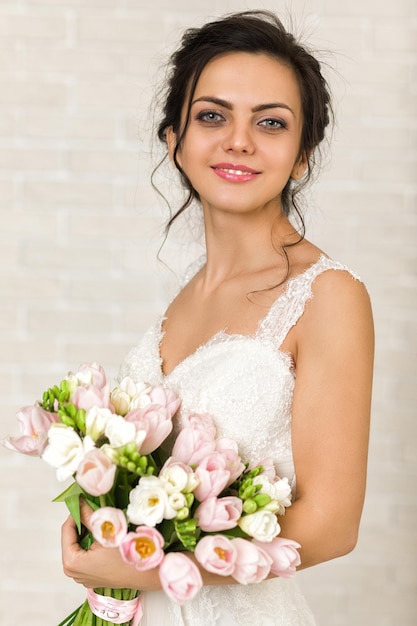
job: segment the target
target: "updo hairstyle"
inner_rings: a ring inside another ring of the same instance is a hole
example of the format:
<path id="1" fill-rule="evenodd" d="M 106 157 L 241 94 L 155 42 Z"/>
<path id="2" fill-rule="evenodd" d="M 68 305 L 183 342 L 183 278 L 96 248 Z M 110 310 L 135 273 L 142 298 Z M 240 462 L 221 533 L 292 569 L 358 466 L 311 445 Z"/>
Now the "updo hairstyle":
<path id="1" fill-rule="evenodd" d="M 294 212 L 298 215 L 304 230 L 304 223 L 296 202 L 296 195 L 310 179 L 315 161 L 314 154 L 325 135 L 325 130 L 329 123 L 331 112 L 331 99 L 327 83 L 322 74 L 319 61 L 287 31 L 279 19 L 270 11 L 246 11 L 233 14 L 205 24 L 200 28 L 192 28 L 185 31 L 180 46 L 173 54 L 170 60 L 170 71 L 164 94 L 164 102 L 162 108 L 162 117 L 157 130 L 158 138 L 166 144 L 166 131 L 171 126 L 177 137 L 177 143 L 173 155 L 173 159 L 188 195 L 184 203 L 168 222 L 167 228 L 191 203 L 194 199 L 199 200 L 198 192 L 193 188 L 190 181 L 178 162 L 177 156 L 185 136 L 189 122 L 191 105 L 197 83 L 202 72 L 208 63 L 218 56 L 232 52 L 244 52 L 258 54 L 267 54 L 292 68 L 299 84 L 303 117 L 303 124 L 299 156 L 306 154 L 308 159 L 306 175 L 297 184 L 290 178 L 282 192 L 282 210 L 287 216 Z M 181 128 L 184 104 L 186 104 L 185 122 Z"/>

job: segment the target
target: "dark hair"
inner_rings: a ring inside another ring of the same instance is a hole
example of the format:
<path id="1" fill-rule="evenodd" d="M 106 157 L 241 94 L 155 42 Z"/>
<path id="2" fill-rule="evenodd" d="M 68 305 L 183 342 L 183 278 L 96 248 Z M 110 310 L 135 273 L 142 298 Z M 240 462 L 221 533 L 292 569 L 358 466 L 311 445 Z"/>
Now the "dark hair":
<path id="1" fill-rule="evenodd" d="M 181 175 L 183 184 L 188 192 L 188 197 L 180 208 L 169 220 L 167 227 L 199 196 L 177 160 L 177 154 L 183 142 L 189 122 L 191 104 L 198 80 L 206 65 L 215 58 L 226 53 L 235 52 L 264 53 L 271 56 L 288 65 L 293 70 L 298 81 L 300 91 L 303 117 L 303 125 L 300 148 L 300 155 L 305 154 L 308 158 L 306 175 L 301 183 L 295 184 L 290 179 L 281 193 L 282 209 L 287 216 L 294 210 L 301 221 L 302 230 L 304 234 L 304 222 L 295 197 L 298 192 L 310 178 L 315 161 L 313 153 L 325 136 L 325 129 L 330 120 L 331 100 L 327 83 L 321 73 L 321 69 L 319 61 L 287 31 L 279 19 L 272 12 L 259 10 L 236 13 L 205 24 L 200 28 L 192 28 L 185 31 L 180 46 L 171 57 L 170 72 L 165 91 L 165 100 L 162 111 L 162 118 L 158 127 L 158 136 L 161 141 L 166 143 L 166 131 L 171 126 L 178 137 L 173 157 L 174 162 Z M 184 105 L 188 99 L 185 123 L 181 129 L 181 123 Z"/>

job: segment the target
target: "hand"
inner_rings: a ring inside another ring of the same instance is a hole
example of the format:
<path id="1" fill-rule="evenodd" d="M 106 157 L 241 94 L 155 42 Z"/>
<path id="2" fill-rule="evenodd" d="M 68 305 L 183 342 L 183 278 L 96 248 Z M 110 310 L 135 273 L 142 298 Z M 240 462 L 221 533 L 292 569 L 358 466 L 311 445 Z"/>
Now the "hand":
<path id="1" fill-rule="evenodd" d="M 144 590 L 157 590 L 161 588 L 157 568 L 143 572 L 139 572 L 131 565 L 124 562 L 117 548 L 105 548 L 96 542 L 91 546 L 90 550 L 86 551 L 80 547 L 77 529 L 73 519 L 70 515 L 62 526 L 62 559 L 64 573 L 78 583 L 90 588 L 108 587 L 115 588 L 128 588 Z M 90 529 L 90 518 L 93 510 L 82 500 L 81 505 L 81 520 L 85 527 Z"/>

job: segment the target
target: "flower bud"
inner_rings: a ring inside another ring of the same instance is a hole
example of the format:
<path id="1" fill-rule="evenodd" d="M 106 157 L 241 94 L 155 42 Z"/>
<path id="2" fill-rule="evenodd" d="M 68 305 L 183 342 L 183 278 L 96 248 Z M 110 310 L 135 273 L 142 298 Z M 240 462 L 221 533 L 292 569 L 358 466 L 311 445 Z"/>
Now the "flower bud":
<path id="1" fill-rule="evenodd" d="M 76 413 L 75 419 L 75 423 L 77 427 L 81 432 L 85 432 L 85 425 L 86 411 L 83 409 L 78 409 Z"/>
<path id="2" fill-rule="evenodd" d="M 176 519 L 180 521 L 184 520 L 188 517 L 189 513 L 189 511 L 188 507 L 184 507 L 178 511 L 177 514 Z"/>
<path id="3" fill-rule="evenodd" d="M 271 501 L 271 497 L 267 494 L 259 493 L 261 494 L 256 494 L 253 498 L 258 508 L 262 508 L 267 506 Z"/>
<path id="4" fill-rule="evenodd" d="M 60 413 L 60 418 L 62 423 L 66 426 L 70 427 L 74 427 L 75 425 L 75 421 L 69 416 L 63 413 Z"/>
<path id="5" fill-rule="evenodd" d="M 248 514 L 250 514 L 256 512 L 258 508 L 256 503 L 253 499 L 248 499 L 243 502 L 243 511 Z"/>
<path id="6" fill-rule="evenodd" d="M 255 494 L 257 490 L 256 487 L 257 486 L 251 485 L 247 487 L 246 487 L 241 495 L 241 498 L 244 499 L 252 498 Z"/>

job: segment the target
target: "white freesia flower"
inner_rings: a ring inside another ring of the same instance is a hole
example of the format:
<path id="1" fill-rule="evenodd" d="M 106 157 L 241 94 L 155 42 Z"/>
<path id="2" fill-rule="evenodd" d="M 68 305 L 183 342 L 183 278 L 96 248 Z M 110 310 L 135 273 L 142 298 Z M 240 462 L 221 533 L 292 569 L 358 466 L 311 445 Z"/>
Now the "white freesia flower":
<path id="1" fill-rule="evenodd" d="M 136 431 L 135 425 L 131 422 L 127 422 L 124 418 L 118 415 L 112 415 L 108 422 L 105 430 L 105 434 L 108 439 L 111 446 L 117 448 L 133 442 L 139 446 L 143 441 L 146 435 L 146 431 Z"/>
<path id="2" fill-rule="evenodd" d="M 146 476 L 141 478 L 137 486 L 130 493 L 130 503 L 127 508 L 127 516 L 130 522 L 140 525 L 145 525 L 150 527 L 154 527 L 164 519 L 172 519 L 176 517 L 177 511 L 170 505 L 167 493 L 158 477 L 154 476 Z"/>
<path id="3" fill-rule="evenodd" d="M 273 512 L 266 510 L 259 510 L 252 514 L 244 515 L 238 522 L 239 527 L 250 536 L 261 542 L 269 542 L 280 533 L 280 527 L 276 516 Z"/>
<path id="4" fill-rule="evenodd" d="M 72 428 L 60 423 L 56 423 L 51 425 L 48 432 L 48 444 L 43 453 L 42 457 L 45 462 L 57 469 L 57 480 L 64 481 L 75 473 L 81 461 L 86 453 L 94 447 L 94 442 L 90 436 L 85 436 L 83 441 L 79 436 Z"/>
<path id="5" fill-rule="evenodd" d="M 174 463 L 164 467 L 159 474 L 159 478 L 168 494 L 171 494 L 177 492 L 191 492 L 199 483 L 199 482 L 194 473 L 186 470 L 181 464 Z"/>
<path id="6" fill-rule="evenodd" d="M 273 510 L 280 515 L 285 514 L 285 508 L 291 506 L 291 499 L 292 495 L 290 486 L 287 477 L 275 481 L 271 481 L 265 476 L 261 474 L 253 479 L 253 484 L 261 484 L 261 489 L 259 493 L 263 493 L 268 495 L 271 497 L 272 505 L 270 504 L 265 507 L 266 509 Z"/>
<path id="7" fill-rule="evenodd" d="M 85 420 L 86 428 L 86 434 L 90 436 L 95 441 L 105 433 L 106 428 L 109 421 L 114 415 L 109 409 L 94 406 L 87 411 Z"/>
<path id="8" fill-rule="evenodd" d="M 168 496 L 168 502 L 170 507 L 176 511 L 178 511 L 182 509 L 187 506 L 187 502 L 184 494 L 180 492 L 176 492 L 169 495 Z"/>

